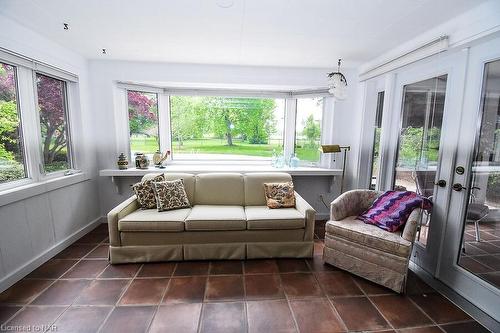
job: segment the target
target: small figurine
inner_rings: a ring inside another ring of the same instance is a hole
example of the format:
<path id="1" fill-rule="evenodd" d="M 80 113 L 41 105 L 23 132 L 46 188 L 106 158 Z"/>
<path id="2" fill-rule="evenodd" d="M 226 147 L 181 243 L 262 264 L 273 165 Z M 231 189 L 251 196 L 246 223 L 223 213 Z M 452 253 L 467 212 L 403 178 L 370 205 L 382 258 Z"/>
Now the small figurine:
<path id="1" fill-rule="evenodd" d="M 129 163 L 126 156 L 125 156 L 123 152 L 119 155 L 117 163 L 119 171 L 120 170 L 124 170 L 128 168 L 128 165 Z"/>
<path id="2" fill-rule="evenodd" d="M 164 155 L 161 154 L 160 150 L 157 150 L 155 154 L 153 156 L 153 162 L 155 166 L 155 167 L 163 169 L 165 166 L 163 164 L 164 161 L 167 160 L 170 154 L 170 152 L 168 149 Z"/>
<path id="3" fill-rule="evenodd" d="M 141 169 L 147 169 L 149 165 L 149 160 L 147 156 L 145 154 L 141 153 L 136 153 L 135 161 L 136 167 L 136 168 Z"/>

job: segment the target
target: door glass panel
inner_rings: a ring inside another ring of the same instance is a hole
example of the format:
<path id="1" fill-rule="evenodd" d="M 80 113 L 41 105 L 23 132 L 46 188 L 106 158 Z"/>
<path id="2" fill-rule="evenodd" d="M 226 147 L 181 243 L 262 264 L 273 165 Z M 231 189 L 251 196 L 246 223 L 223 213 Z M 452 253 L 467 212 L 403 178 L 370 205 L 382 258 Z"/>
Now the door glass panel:
<path id="1" fill-rule="evenodd" d="M 403 95 L 403 105 L 401 129 L 399 135 L 399 143 L 395 176 L 394 189 L 414 191 L 433 200 L 435 176 L 438 164 L 440 139 L 445 99 L 447 75 L 444 75 L 404 86 Z M 426 246 L 430 219 L 430 214 L 423 214 L 416 240 Z"/>
<path id="2" fill-rule="evenodd" d="M 500 60 L 486 64 L 484 72 L 484 79 L 482 92 L 481 121 L 479 136 L 476 141 L 475 152 L 472 167 L 470 188 L 468 192 L 467 208 L 465 217 L 462 241 L 462 246 L 459 257 L 459 265 L 473 273 L 497 287 L 500 287 L 500 142 Z"/>
<path id="3" fill-rule="evenodd" d="M 378 93 L 377 99 L 376 118 L 374 126 L 374 137 L 372 154 L 371 161 L 370 187 L 371 191 L 376 189 L 378 173 L 379 173 L 379 164 L 380 142 L 380 138 L 382 126 L 382 117 L 384 101 L 384 90 Z"/>

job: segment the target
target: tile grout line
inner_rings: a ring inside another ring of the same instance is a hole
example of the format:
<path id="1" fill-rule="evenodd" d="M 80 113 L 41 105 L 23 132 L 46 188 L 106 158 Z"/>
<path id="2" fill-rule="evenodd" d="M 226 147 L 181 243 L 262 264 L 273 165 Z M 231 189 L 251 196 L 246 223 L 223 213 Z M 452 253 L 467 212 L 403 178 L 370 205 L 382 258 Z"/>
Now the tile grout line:
<path id="1" fill-rule="evenodd" d="M 169 276 L 167 277 L 168 279 L 167 285 L 163 291 L 158 304 L 154 312 L 149 324 L 146 329 L 145 332 L 149 332 L 161 305 L 166 294 L 171 282 L 173 273 L 177 264 L 175 264 L 174 268 Z M 138 271 L 137 276 L 140 272 L 145 266 L 144 263 Z"/>
<path id="2" fill-rule="evenodd" d="M 57 316 L 55 320 L 51 322 L 48 326 L 54 325 L 72 306 L 80 296 L 82 291 L 81 289 L 78 294 L 73 300 L 69 306 Z M 83 259 L 86 256 L 82 256 L 78 261 L 60 276 L 56 281 L 66 281 L 69 279 L 63 279 L 63 276 L 67 274 L 70 270 L 77 266 Z M 105 241 L 106 238 L 99 243 L 90 251 L 87 254 L 89 253 L 98 246 Z M 97 274 L 97 276 L 109 266 L 109 264 L 108 263 L 104 269 Z M 43 332 L 47 332 L 49 328 L 48 328 Z M 89 233 L 81 237 L 84 237 L 90 233 L 89 231 Z M 89 279 L 81 279 L 79 280 L 89 280 Z M 94 280 L 95 278 L 90 279 L 91 280 Z M 76 244 L 74 243 L 69 246 Z M 62 305 L 65 306 L 67 305 Z"/>

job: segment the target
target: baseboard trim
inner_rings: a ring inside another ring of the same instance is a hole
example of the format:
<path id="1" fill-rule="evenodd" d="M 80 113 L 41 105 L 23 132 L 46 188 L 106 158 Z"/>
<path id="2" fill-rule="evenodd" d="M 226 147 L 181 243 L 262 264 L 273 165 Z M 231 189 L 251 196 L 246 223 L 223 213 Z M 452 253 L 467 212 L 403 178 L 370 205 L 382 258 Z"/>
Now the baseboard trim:
<path id="1" fill-rule="evenodd" d="M 474 319 L 493 332 L 500 332 L 500 323 L 470 302 L 462 296 L 457 293 L 452 289 L 437 279 L 420 267 L 414 263 L 410 262 L 409 268 L 426 283 L 447 298 L 453 303 L 463 310 Z"/>
<path id="2" fill-rule="evenodd" d="M 101 223 L 107 223 L 106 217 L 102 216 L 95 219 L 82 228 L 78 230 L 61 241 L 54 245 L 13 272 L 12 272 L 0 280 L 0 293 L 7 289 L 37 268 L 71 244 Z"/>

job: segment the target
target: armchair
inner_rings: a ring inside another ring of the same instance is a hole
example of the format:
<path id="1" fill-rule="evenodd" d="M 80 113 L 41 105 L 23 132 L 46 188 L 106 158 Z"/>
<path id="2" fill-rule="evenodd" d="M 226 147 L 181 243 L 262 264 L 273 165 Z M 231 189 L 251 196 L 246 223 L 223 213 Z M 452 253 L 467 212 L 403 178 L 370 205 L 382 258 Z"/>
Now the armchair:
<path id="1" fill-rule="evenodd" d="M 409 262 L 418 223 L 422 209 L 416 209 L 412 211 L 403 230 L 399 232 L 389 232 L 356 219 L 357 216 L 370 207 L 381 192 L 369 190 L 352 190 L 341 195 L 331 203 L 330 219 L 326 224 L 325 245 L 323 255 L 324 261 L 347 271 L 400 293 L 404 292 Z"/>

